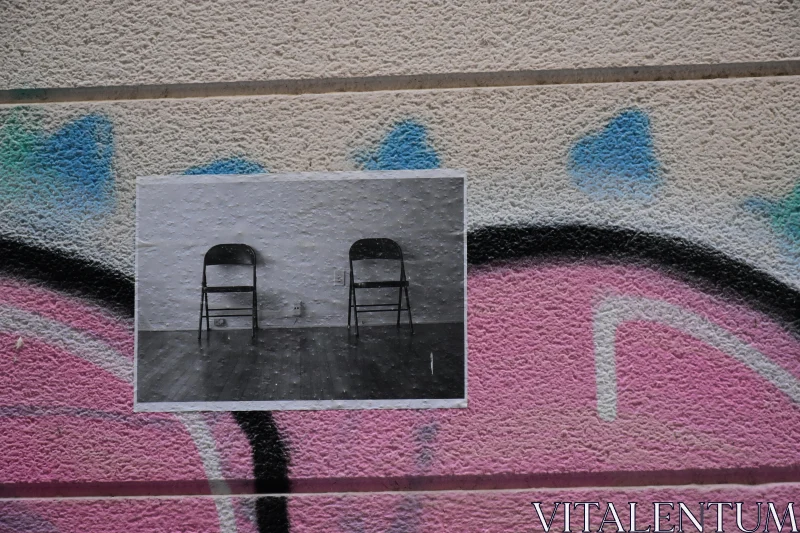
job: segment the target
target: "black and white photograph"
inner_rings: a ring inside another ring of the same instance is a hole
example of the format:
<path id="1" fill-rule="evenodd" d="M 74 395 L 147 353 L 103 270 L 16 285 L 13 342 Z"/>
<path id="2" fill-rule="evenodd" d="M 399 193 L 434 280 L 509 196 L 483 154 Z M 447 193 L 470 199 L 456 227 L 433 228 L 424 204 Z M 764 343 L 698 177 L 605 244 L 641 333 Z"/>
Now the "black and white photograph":
<path id="1" fill-rule="evenodd" d="M 359 409 L 467 407 L 465 172 L 456 170 L 405 170 L 275 174 L 150 176 L 137 178 L 136 233 L 136 348 L 134 402 L 136 411 Z"/>

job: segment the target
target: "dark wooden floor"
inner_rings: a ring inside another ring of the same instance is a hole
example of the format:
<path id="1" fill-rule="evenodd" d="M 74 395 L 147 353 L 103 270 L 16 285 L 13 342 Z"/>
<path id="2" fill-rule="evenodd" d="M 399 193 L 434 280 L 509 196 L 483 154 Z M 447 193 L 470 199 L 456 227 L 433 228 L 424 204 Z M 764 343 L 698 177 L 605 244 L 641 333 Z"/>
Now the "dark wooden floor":
<path id="1" fill-rule="evenodd" d="M 196 331 L 139 332 L 138 341 L 137 380 L 138 402 L 324 400 L 453 399 L 464 398 L 464 323 L 417 324 L 412 335 L 408 326 L 364 326 L 358 339 L 345 328 L 260 329 L 253 340 L 250 330 L 213 330 L 198 341 Z"/>

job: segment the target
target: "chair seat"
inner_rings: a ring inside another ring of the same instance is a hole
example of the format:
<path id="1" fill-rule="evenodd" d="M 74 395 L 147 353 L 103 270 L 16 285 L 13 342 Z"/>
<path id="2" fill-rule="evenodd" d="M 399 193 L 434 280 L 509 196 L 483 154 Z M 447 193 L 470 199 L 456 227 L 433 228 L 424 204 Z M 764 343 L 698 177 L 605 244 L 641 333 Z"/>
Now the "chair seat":
<path id="1" fill-rule="evenodd" d="M 408 281 L 370 281 L 368 282 L 363 282 L 353 283 L 353 288 L 387 288 L 408 287 Z"/>
<path id="2" fill-rule="evenodd" d="M 211 293 L 220 293 L 243 292 L 252 292 L 256 289 L 252 286 L 210 286 L 206 288 L 206 292 Z"/>

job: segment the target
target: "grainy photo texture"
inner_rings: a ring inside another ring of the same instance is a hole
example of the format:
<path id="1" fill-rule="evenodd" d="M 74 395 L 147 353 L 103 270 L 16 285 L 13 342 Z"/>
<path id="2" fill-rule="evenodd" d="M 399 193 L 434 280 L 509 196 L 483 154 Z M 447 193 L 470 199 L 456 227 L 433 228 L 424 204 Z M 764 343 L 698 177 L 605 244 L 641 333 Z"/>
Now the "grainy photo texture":
<path id="1" fill-rule="evenodd" d="M 142 177 L 137 180 L 136 294 L 136 360 L 135 407 L 138 411 L 325 409 L 466 407 L 465 174 L 457 170 Z"/>

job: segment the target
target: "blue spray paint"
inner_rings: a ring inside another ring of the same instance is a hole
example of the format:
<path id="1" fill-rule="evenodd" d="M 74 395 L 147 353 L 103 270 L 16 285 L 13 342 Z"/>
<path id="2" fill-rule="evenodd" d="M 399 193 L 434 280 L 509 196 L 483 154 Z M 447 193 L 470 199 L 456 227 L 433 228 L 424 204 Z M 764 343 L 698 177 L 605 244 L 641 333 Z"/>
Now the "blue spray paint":
<path id="1" fill-rule="evenodd" d="M 222 174 L 234 175 L 266 173 L 268 170 L 259 163 L 240 157 L 231 157 L 213 161 L 210 163 L 187 168 L 182 174 L 187 175 Z"/>
<path id="2" fill-rule="evenodd" d="M 32 120 L 18 112 L 9 116 L 0 129 L 0 170 L 3 178 L 0 184 L 0 196 L 13 200 L 25 210 L 34 210 L 45 218 L 53 219 L 74 218 L 80 213 L 91 215 L 106 212 L 114 203 L 114 179 L 112 167 L 114 152 L 114 137 L 112 123 L 105 116 L 94 114 L 86 115 L 67 123 L 52 134 L 45 132 Z"/>
<path id="3" fill-rule="evenodd" d="M 745 201 L 743 205 L 747 209 L 768 219 L 773 230 L 781 239 L 786 251 L 796 256 L 800 256 L 800 180 L 788 195 L 780 199 L 753 198 Z"/>
<path id="4" fill-rule="evenodd" d="M 66 183 L 83 193 L 81 196 L 100 200 L 106 198 L 113 192 L 112 169 L 112 161 L 114 150 L 112 125 L 107 118 L 97 115 L 88 115 L 68 124 L 46 139 L 38 155 L 41 162 L 50 166 L 54 174 L 62 183 Z M 72 200 L 82 200 L 73 196 Z"/>
<path id="5" fill-rule="evenodd" d="M 405 120 L 395 124 L 375 149 L 357 154 L 354 159 L 359 167 L 364 170 L 395 170 L 428 169 L 440 168 L 440 158 L 429 141 L 427 129 L 424 125 L 412 120 Z"/>
<path id="6" fill-rule="evenodd" d="M 572 146 L 568 156 L 568 170 L 576 186 L 588 195 L 597 198 L 628 198 L 642 201 L 651 200 L 662 181 L 662 168 L 655 156 L 649 118 L 645 112 L 634 109 L 621 112 L 608 123 L 601 131 L 587 135 Z"/>

